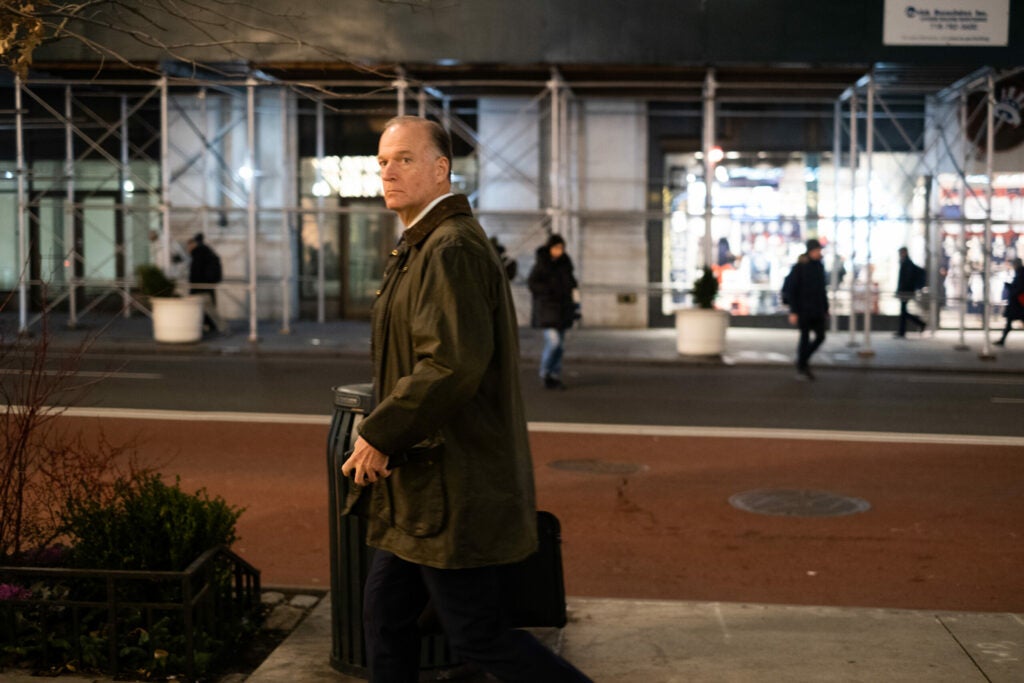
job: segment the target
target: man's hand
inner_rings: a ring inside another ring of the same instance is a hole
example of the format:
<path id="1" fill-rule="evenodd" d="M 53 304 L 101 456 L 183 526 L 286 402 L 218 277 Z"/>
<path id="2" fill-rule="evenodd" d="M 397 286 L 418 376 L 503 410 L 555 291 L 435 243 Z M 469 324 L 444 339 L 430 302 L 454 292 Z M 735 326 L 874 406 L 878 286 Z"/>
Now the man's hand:
<path id="1" fill-rule="evenodd" d="M 344 476 L 351 476 L 355 484 L 363 486 L 374 483 L 380 478 L 390 477 L 391 471 L 387 468 L 388 456 L 375 448 L 361 437 L 358 437 L 351 455 L 342 466 L 341 471 Z"/>
<path id="2" fill-rule="evenodd" d="M 798 314 L 794 313 L 790 313 L 788 317 L 790 325 L 797 325 L 799 319 Z"/>

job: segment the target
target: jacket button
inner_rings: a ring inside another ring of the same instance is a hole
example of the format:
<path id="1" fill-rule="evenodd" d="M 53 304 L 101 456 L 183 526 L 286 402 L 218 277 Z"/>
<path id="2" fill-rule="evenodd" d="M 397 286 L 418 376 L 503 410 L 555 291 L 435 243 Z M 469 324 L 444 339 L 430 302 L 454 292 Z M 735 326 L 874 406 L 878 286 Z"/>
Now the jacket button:
<path id="1" fill-rule="evenodd" d="M 394 250 L 392 250 L 391 255 L 393 256 L 397 256 L 399 253 L 400 252 L 396 249 Z"/>
<path id="2" fill-rule="evenodd" d="M 377 295 L 375 296 L 380 296 L 382 292 L 383 291 L 378 289 L 375 293 Z"/>
<path id="3" fill-rule="evenodd" d="M 401 270 L 403 273 L 408 271 L 409 269 L 409 267 L 408 266 L 404 266 Z"/>

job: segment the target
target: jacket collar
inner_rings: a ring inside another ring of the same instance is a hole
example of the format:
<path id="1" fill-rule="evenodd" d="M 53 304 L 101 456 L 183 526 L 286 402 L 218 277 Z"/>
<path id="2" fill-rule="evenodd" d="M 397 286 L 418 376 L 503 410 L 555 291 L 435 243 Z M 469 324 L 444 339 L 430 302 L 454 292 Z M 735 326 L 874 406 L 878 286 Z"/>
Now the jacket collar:
<path id="1" fill-rule="evenodd" d="M 403 232 L 402 238 L 405 244 L 411 246 L 418 245 L 444 221 L 456 215 L 463 215 L 472 216 L 472 211 L 466 195 L 457 194 L 444 199 L 432 208 L 429 213 Z"/>

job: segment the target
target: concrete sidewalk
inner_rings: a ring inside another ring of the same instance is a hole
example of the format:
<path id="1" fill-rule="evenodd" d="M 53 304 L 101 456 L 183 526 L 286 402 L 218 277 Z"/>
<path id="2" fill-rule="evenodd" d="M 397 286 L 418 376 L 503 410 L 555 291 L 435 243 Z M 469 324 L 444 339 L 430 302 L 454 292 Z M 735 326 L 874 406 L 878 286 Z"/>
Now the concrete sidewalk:
<path id="1" fill-rule="evenodd" d="M 194 344 L 161 344 L 153 341 L 150 319 L 137 315 L 131 318 L 93 314 L 74 329 L 68 328 L 66 317 L 54 314 L 49 328 L 54 348 L 62 351 L 77 350 L 87 344 L 89 353 L 245 355 L 301 355 L 369 357 L 370 325 L 363 321 L 293 322 L 288 333 L 282 332 L 279 322 L 260 324 L 254 341 L 250 341 L 250 331 L 237 321 L 228 335 L 214 335 Z M 951 329 L 923 334 L 911 333 L 904 339 L 895 339 L 890 332 L 874 332 L 867 346 L 863 333 L 858 333 L 852 346 L 849 332 L 831 333 L 811 364 L 819 368 L 834 368 L 961 372 L 1024 372 L 1024 332 L 1012 332 L 1006 348 L 991 346 L 991 358 L 982 359 L 983 339 L 981 331 L 969 331 L 963 336 L 967 349 L 957 350 L 961 335 Z M 733 327 L 728 330 L 726 351 L 722 358 L 682 357 L 675 350 L 675 329 L 662 328 L 622 330 L 585 328 L 568 331 L 565 357 L 570 363 L 600 362 L 690 365 L 788 366 L 793 363 L 797 334 L 794 329 L 776 329 Z M 536 364 L 543 343 L 539 329 L 520 328 L 521 354 L 525 364 Z M 1 341 L 10 341 L 17 329 L 17 316 L 0 312 Z M 41 334 L 38 322 L 28 328 L 33 335 Z"/>
<path id="2" fill-rule="evenodd" d="M 563 630 L 545 629 L 535 633 L 598 683 L 672 683 L 686 681 L 745 683 L 775 681 L 819 683 L 830 681 L 983 682 L 1016 682 L 1024 680 L 1024 617 L 1017 615 L 683 602 L 615 600 L 580 598 L 569 600 L 570 622 Z M 330 609 L 326 598 L 249 679 L 249 683 L 321 682 L 352 683 L 362 680 L 333 671 L 328 661 L 331 646 Z M 483 675 L 462 680 L 472 683 L 494 680 Z"/>
<path id="3" fill-rule="evenodd" d="M 1024 680 L 1024 614 L 940 612 L 905 610 L 580 598 L 569 598 L 569 624 L 563 629 L 537 629 L 533 633 L 598 683 L 759 683 L 770 680 L 791 683 L 863 682 L 950 683 L 1015 683 Z M 341 673 L 330 666 L 331 641 L 330 606 L 328 595 L 248 679 L 232 673 L 231 683 L 359 683 L 363 679 Z M 23 671 L 0 672 L 3 683 L 30 683 L 39 679 Z M 96 683 L 113 679 L 101 676 L 69 675 L 57 679 L 65 683 Z M 456 679 L 468 683 L 486 683 L 495 679 L 482 674 Z"/>

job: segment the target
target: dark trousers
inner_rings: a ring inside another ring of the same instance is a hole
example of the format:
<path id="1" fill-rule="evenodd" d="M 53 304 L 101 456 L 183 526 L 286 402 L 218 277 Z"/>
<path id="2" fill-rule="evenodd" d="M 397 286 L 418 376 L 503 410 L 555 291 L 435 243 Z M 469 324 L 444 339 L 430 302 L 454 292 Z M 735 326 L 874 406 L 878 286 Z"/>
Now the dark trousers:
<path id="1" fill-rule="evenodd" d="M 1007 317 L 1005 325 L 999 342 L 1004 344 L 1008 335 L 1012 329 L 1013 318 Z"/>
<path id="2" fill-rule="evenodd" d="M 797 352 L 797 369 L 807 369 L 810 357 L 821 346 L 825 339 L 826 316 L 800 315 L 798 320 L 800 335 Z M 812 330 L 814 334 L 813 342 L 810 337 Z"/>
<path id="3" fill-rule="evenodd" d="M 204 295 L 207 300 L 204 304 L 203 325 L 211 329 L 219 329 L 220 325 L 209 313 L 210 310 L 216 311 L 216 290 L 211 288 L 199 287 L 201 288 L 193 287 L 190 290 L 190 294 Z"/>
<path id="4" fill-rule="evenodd" d="M 453 654 L 464 662 L 474 664 L 506 683 L 587 683 L 591 680 L 524 631 L 508 629 L 503 622 L 497 567 L 466 569 L 436 569 L 408 562 L 388 552 L 377 550 L 373 557 L 364 594 L 364 625 L 372 683 L 414 683 L 418 680 L 420 635 L 417 621 L 429 598 L 433 603 Z"/>
<path id="5" fill-rule="evenodd" d="M 897 334 L 901 336 L 905 335 L 908 320 L 913 321 L 919 328 L 924 329 L 925 325 L 924 321 L 918 316 L 909 312 L 908 306 L 909 302 L 909 298 L 901 297 L 900 308 L 899 325 Z"/>

